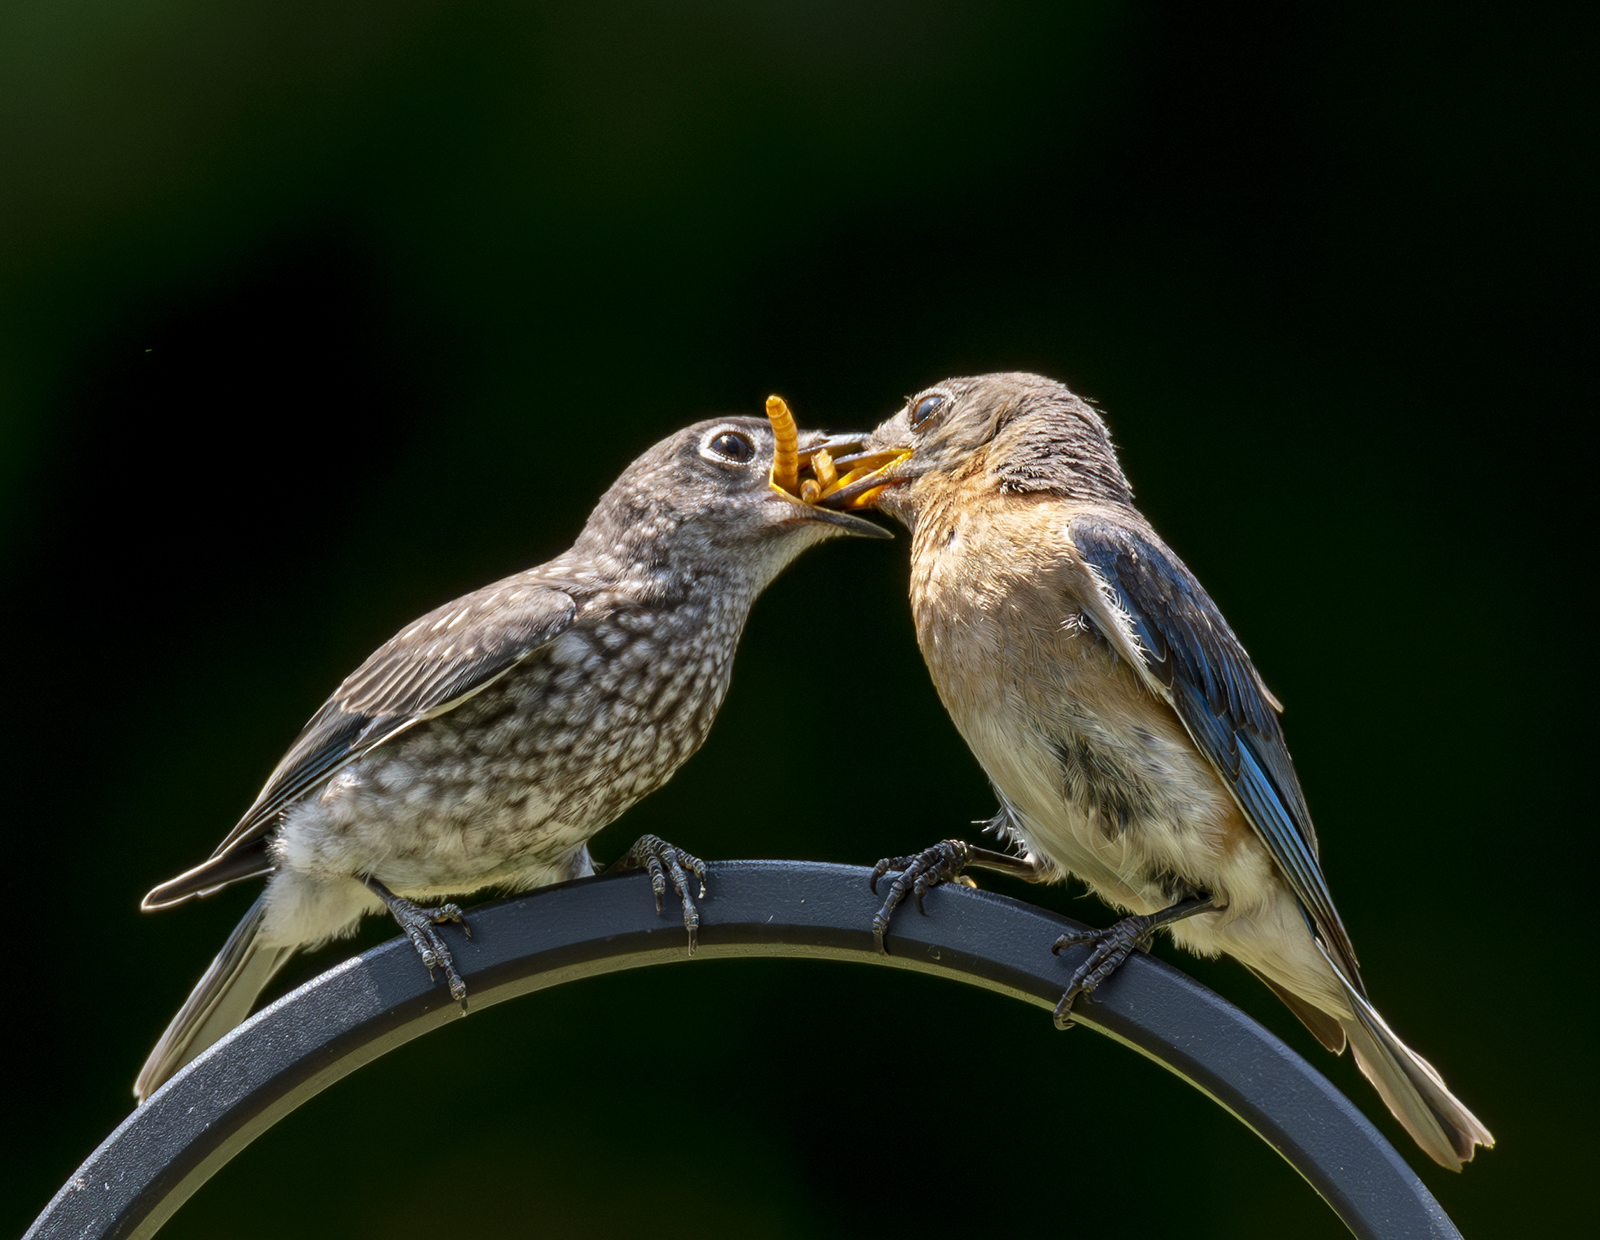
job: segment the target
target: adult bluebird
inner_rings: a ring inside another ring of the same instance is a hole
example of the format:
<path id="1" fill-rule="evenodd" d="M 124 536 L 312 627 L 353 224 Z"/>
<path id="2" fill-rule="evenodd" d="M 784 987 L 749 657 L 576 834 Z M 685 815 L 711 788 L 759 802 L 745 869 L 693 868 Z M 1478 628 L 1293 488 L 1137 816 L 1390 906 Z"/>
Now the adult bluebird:
<path id="1" fill-rule="evenodd" d="M 592 874 L 589 839 L 662 783 L 702 744 L 726 692 L 738 641 L 754 600 L 787 564 L 810 545 L 843 534 L 888 537 L 887 531 L 859 517 L 807 506 L 771 482 L 775 429 L 757 419 L 725 418 L 691 425 L 636 459 L 599 501 L 574 546 L 554 559 L 447 603 L 404 628 L 352 673 L 306 725 L 249 809 L 208 861 L 150 892 L 142 907 L 162 908 L 264 875 L 264 889 L 163 1035 L 136 1080 L 135 1095 L 143 1101 L 181 1066 L 244 1019 L 260 992 L 294 952 L 352 932 L 363 916 L 388 907 L 431 971 L 440 967 L 458 1001 L 466 995 L 438 926 L 463 919 L 455 904 L 426 908 L 414 903 L 491 888 L 514 892 Z M 668 875 L 682 899 L 692 951 L 697 920 L 686 870 L 704 879 L 703 862 L 648 835 L 623 860 L 650 870 L 658 911 Z M 860 441 L 794 435 L 792 418 L 784 436 L 791 458 Z"/>
<path id="2" fill-rule="evenodd" d="M 911 530 L 911 601 L 918 640 L 940 697 L 999 795 L 995 826 L 1019 856 L 948 841 L 913 857 L 885 859 L 874 878 L 900 871 L 875 925 L 881 941 L 896 903 L 977 864 L 1051 882 L 1074 876 L 1127 917 L 1109 930 L 1065 936 L 1055 945 L 1090 948 L 1057 1009 L 1057 1023 L 1159 927 L 1200 954 L 1228 953 L 1256 972 L 1331 1052 L 1350 1044 L 1359 1067 L 1418 1145 L 1440 1164 L 1455 1170 L 1494 1139 L 1427 1063 L 1403 1044 L 1371 1004 L 1319 863 L 1318 839 L 1278 721 L 1279 706 L 1210 596 L 1138 512 L 1102 418 L 1063 385 L 1038 376 L 1012 373 L 947 380 L 918 394 L 873 433 L 869 447 L 910 454 L 827 502 L 873 502 Z"/>

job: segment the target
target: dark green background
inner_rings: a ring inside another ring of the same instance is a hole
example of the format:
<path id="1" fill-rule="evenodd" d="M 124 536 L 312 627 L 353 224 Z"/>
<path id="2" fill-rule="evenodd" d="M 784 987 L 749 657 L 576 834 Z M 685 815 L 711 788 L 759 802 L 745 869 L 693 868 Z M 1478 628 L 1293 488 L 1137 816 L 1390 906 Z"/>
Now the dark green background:
<path id="1" fill-rule="evenodd" d="M 1496 1132 L 1502 1144 L 1457 1178 L 1425 1162 L 1346 1060 L 1330 1060 L 1237 965 L 1183 962 L 1312 1056 L 1396 1141 L 1470 1237 L 1576 1233 L 1586 1219 L 1594 1089 L 1587 923 L 1594 810 L 1569 773 L 1593 762 L 1570 684 L 1589 672 L 1577 592 L 1594 573 L 1561 533 L 1588 516 L 1593 291 L 1577 275 L 1594 221 L 1584 31 L 1558 17 L 1472 4 L 1345 6 L 783 4 L 451 6 L 414 1 L 130 4 L 13 5 L 0 20 L 0 366 L 7 757 L 7 1165 L 0 1232 L 18 1232 L 127 1111 L 135 1069 L 252 894 L 143 917 L 141 893 L 210 852 L 315 705 L 367 652 L 416 613 L 565 547 L 600 491 L 639 450 L 689 420 L 785 394 L 806 425 L 864 426 L 945 374 L 1032 367 L 1102 402 L 1146 512 L 1217 597 L 1277 694 L 1324 844 L 1325 865 L 1382 1010 Z M 1087 1032 L 1058 1035 L 1040 1011 L 932 980 L 841 966 L 733 963 L 620 975 L 494 1008 L 392 1054 L 298 1111 L 216 1177 L 171 1222 L 171 1237 L 440 1234 L 885 1236 L 1044 1232 L 1249 1237 L 1342 1235 L 1316 1196 L 1236 1121 L 1151 1064 Z M 598 843 L 607 857 L 648 829 L 711 857 L 796 856 L 865 863 L 966 829 L 993 801 L 932 693 L 911 638 L 902 539 L 812 552 L 756 608 L 726 711 L 700 755 Z M 1102 924 L 1095 902 L 1014 889 Z M 297 962 L 290 984 L 342 958 L 336 948 Z"/>

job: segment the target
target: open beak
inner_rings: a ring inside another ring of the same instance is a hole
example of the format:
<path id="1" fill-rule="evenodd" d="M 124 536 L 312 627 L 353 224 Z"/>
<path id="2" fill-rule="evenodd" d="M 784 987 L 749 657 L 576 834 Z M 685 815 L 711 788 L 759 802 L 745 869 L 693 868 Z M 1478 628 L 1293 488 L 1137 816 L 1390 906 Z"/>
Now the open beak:
<path id="1" fill-rule="evenodd" d="M 802 471 L 812 466 L 818 453 L 826 451 L 835 462 L 852 454 L 858 454 L 869 439 L 871 432 L 837 432 L 833 433 L 819 433 L 813 441 L 797 448 L 797 463 Z"/>
<path id="2" fill-rule="evenodd" d="M 796 519 L 811 519 L 834 525 L 857 536 L 880 538 L 893 537 L 885 528 L 850 514 L 843 509 L 871 506 L 855 499 L 872 489 L 857 490 L 845 503 L 824 505 L 825 498 L 900 460 L 909 453 L 860 454 L 868 435 L 848 433 L 829 435 L 810 441 L 803 451 L 799 446 L 799 433 L 787 404 L 777 396 L 769 397 L 766 410 L 774 431 L 775 451 L 768 482 L 773 493 L 797 507 Z M 834 461 L 837 452 L 841 459 L 861 462 L 841 477 Z"/>
<path id="3" fill-rule="evenodd" d="M 810 520 L 839 527 L 842 531 L 855 536 L 880 539 L 892 539 L 894 534 L 890 530 L 869 520 L 848 513 L 808 504 L 796 497 L 784 496 L 795 508 L 794 521 Z"/>
<path id="4" fill-rule="evenodd" d="M 795 511 L 794 520 L 811 520 L 833 525 L 852 535 L 880 539 L 892 538 L 893 534 L 887 529 L 869 520 L 827 507 L 787 490 L 774 478 L 770 485 L 775 497 L 794 505 Z M 859 455 L 861 446 L 867 439 L 867 434 L 840 433 L 823 436 L 796 451 L 796 491 L 804 486 L 807 494 L 819 485 L 812 475 L 819 458 L 824 463 L 830 459 L 849 459 L 851 453 Z"/>
<path id="5" fill-rule="evenodd" d="M 873 508 L 883 490 L 908 480 L 890 476 L 892 469 L 912 455 L 912 449 L 893 449 L 872 452 L 859 452 L 835 458 L 831 463 L 838 476 L 831 484 L 823 486 L 814 502 L 829 509 L 849 511 Z"/>
<path id="6" fill-rule="evenodd" d="M 795 417 L 782 397 L 767 397 L 765 418 L 773 424 L 773 468 L 766 479 L 775 496 L 795 506 L 794 521 L 822 522 L 863 538 L 894 538 L 884 527 L 847 514 L 815 506 L 822 493 L 821 477 L 834 478 L 834 452 L 851 453 L 866 443 L 866 435 L 823 435 L 806 443 L 805 451 L 800 450 L 800 431 L 795 425 Z M 800 480 L 803 469 L 817 476 Z"/>

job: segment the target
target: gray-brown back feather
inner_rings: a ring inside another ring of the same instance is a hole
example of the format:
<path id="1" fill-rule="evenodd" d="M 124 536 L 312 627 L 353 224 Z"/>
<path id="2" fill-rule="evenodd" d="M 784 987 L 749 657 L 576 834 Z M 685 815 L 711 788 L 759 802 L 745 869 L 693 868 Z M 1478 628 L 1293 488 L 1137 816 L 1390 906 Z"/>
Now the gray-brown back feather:
<path id="1" fill-rule="evenodd" d="M 268 779 L 259 796 L 208 861 L 153 889 L 142 904 L 147 909 L 164 907 L 267 871 L 264 855 L 247 865 L 235 863 L 234 854 L 269 835 L 281 811 L 348 763 L 416 724 L 455 708 L 554 639 L 572 623 L 578 608 L 571 594 L 541 579 L 537 569 L 505 579 L 435 609 L 389 640 L 354 671 L 308 723 Z"/>
<path id="2" fill-rule="evenodd" d="M 567 629 L 578 611 L 572 595 L 536 581 L 527 573 L 513 576 L 435 609 L 389 640 L 352 673 L 306 726 L 269 778 L 256 802 L 213 855 L 219 855 L 270 829 L 271 820 L 282 807 L 344 765 L 405 728 L 460 704 Z"/>

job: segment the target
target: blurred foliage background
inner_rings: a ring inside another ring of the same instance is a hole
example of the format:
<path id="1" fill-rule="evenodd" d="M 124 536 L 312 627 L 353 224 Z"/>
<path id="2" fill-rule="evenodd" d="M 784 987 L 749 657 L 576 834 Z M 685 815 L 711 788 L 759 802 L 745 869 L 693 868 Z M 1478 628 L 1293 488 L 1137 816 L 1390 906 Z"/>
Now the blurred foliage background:
<path id="1" fill-rule="evenodd" d="M 681 423 L 785 394 L 806 425 L 870 426 L 910 391 L 954 372 L 1035 368 L 1102 402 L 1146 512 L 1217 598 L 1280 698 L 1335 891 L 1380 1006 L 1501 1139 L 1459 1178 L 1425 1161 L 1346 1060 L 1333 1060 L 1237 965 L 1181 962 L 1302 1048 L 1393 1138 L 1469 1236 L 1576 1233 L 1594 1095 L 1592 997 L 1573 963 L 1592 847 L 1592 804 L 1569 776 L 1591 753 L 1572 695 L 1568 603 L 1586 574 L 1567 537 L 1594 482 L 1581 431 L 1591 401 L 1593 152 L 1581 10 L 1417 2 L 1372 6 L 1162 6 L 1145 3 L 441 4 L 412 0 L 83 2 L 0 11 L 0 399 L 10 906 L 8 1157 L 0 1230 L 16 1234 L 127 1111 L 136 1067 L 253 894 L 243 889 L 158 917 L 137 913 L 141 893 L 210 853 L 313 708 L 368 651 L 425 608 L 561 550 L 622 465 Z M 1234 1238 L 1344 1234 L 1314 1193 L 1226 1113 L 1124 1049 L 993 996 L 874 969 L 731 962 L 615 976 L 488 1010 L 383 1059 L 294 1114 L 217 1176 L 169 1224 L 170 1237 L 425 1233 L 869 1236 L 1060 1228 Z M 927 684 L 905 609 L 905 541 L 813 551 L 757 607 L 723 719 L 678 778 L 599 839 L 604 857 L 653 830 L 709 857 L 794 856 L 864 863 L 970 829 L 992 798 Z M 1104 925 L 1094 901 L 993 884 Z M 287 987 L 343 958 L 338 947 L 296 962 Z"/>

